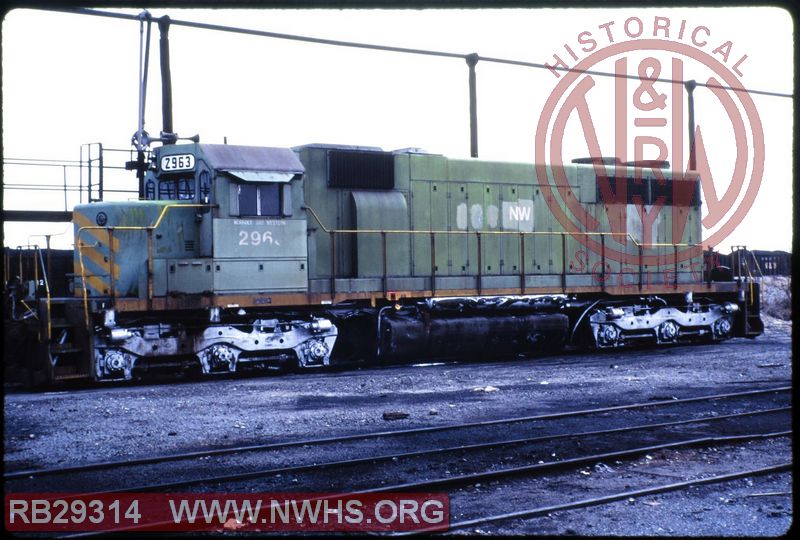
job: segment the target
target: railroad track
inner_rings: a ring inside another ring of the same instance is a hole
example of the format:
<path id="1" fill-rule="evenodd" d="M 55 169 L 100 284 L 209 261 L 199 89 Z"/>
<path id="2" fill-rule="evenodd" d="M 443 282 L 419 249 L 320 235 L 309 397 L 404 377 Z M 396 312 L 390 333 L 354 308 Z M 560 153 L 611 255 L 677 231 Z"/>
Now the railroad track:
<path id="1" fill-rule="evenodd" d="M 277 492 L 301 488 L 307 492 L 356 494 L 443 490 L 460 493 L 486 482 L 508 487 L 521 479 L 536 479 L 605 462 L 625 463 L 653 453 L 736 445 L 791 436 L 790 386 L 740 392 L 644 402 L 468 423 L 259 444 L 118 461 L 100 462 L 61 468 L 9 472 L 4 475 L 7 493 L 26 491 L 80 493 L 84 497 L 126 492 Z M 697 485 L 785 471 L 790 464 L 774 463 L 744 471 L 727 471 L 713 476 L 641 488 L 500 513 L 480 513 L 464 519 L 451 519 L 451 530 L 488 523 L 527 518 L 552 512 L 609 503 L 623 499 L 676 490 Z M 85 486 L 94 486 L 107 477 L 106 487 L 81 493 Z M 285 464 L 263 466 L 276 454 L 281 456 Z M 330 459 L 330 454 L 338 455 L 353 454 L 342 459 Z M 227 466 L 235 472 L 217 472 Z M 387 483 L 389 477 L 401 480 Z M 390 452 L 379 452 L 388 445 Z M 132 533 L 141 528 L 124 529 Z M 606 425 L 596 430 L 599 421 Z"/>
<path id="2" fill-rule="evenodd" d="M 216 485 L 282 475 L 312 474 L 337 469 L 391 464 L 403 460 L 440 460 L 456 454 L 468 454 L 486 460 L 481 454 L 523 450 L 551 445 L 560 441 L 566 444 L 589 444 L 582 441 L 613 438 L 615 444 L 625 437 L 641 437 L 642 433 L 649 432 L 654 440 L 670 431 L 692 429 L 696 432 L 702 424 L 720 426 L 721 430 L 741 429 L 746 421 L 760 423 L 788 417 L 790 409 L 784 402 L 790 386 L 734 393 L 707 395 L 675 400 L 664 400 L 452 425 L 438 426 L 232 447 L 120 461 L 101 462 L 69 467 L 11 472 L 4 474 L 6 491 L 84 490 L 91 485 L 94 493 L 133 491 L 162 491 L 193 486 Z M 714 403 L 713 410 L 694 411 L 693 416 L 687 418 L 681 408 L 703 402 Z M 588 429 L 600 419 L 611 426 L 604 429 Z M 757 408 L 741 405 L 741 401 L 763 400 Z M 508 431 L 512 425 L 516 436 L 508 437 Z M 331 453 L 344 458 L 331 460 Z M 201 469 L 205 474 L 198 476 L 196 469 Z M 287 454 L 286 449 L 294 449 L 295 453 Z M 216 474 L 208 475 L 207 470 L 215 470 Z M 387 445 L 392 451 L 381 452 Z M 646 411 L 646 418 L 639 418 Z"/>
<path id="3" fill-rule="evenodd" d="M 749 433 L 744 435 L 697 438 L 589 455 L 556 461 L 483 471 L 478 473 L 465 474 L 386 485 L 371 488 L 341 491 L 336 493 L 350 495 L 399 492 L 416 492 L 421 493 L 450 488 L 478 485 L 480 481 L 490 481 L 504 478 L 518 480 L 522 477 L 533 477 L 558 470 L 573 469 L 604 461 L 629 459 L 649 453 L 681 449 L 739 444 L 755 440 L 764 440 L 791 436 L 791 429 L 786 431 Z M 553 512 L 606 504 L 626 499 L 684 489 L 694 486 L 730 481 L 741 478 L 773 474 L 790 470 L 792 465 L 789 461 L 760 467 L 714 475 L 707 477 L 619 492 L 591 498 L 575 500 L 564 503 L 531 508 L 461 520 L 451 521 L 449 530 L 459 529 L 492 522 L 533 517 Z M 173 522 L 166 522 L 115 529 L 115 532 L 134 532 L 140 530 L 157 530 L 159 525 L 167 526 Z M 66 537 L 84 537 L 99 535 L 103 532 L 90 532 L 70 535 Z M 415 531 L 411 534 L 442 531 L 440 526 Z M 317 498 L 321 500 L 333 495 L 328 495 Z"/>
<path id="4" fill-rule="evenodd" d="M 652 495 L 667 493 L 699 486 L 729 482 L 740 479 L 778 474 L 792 470 L 793 466 L 792 462 L 782 462 L 776 464 L 728 473 L 718 474 L 706 477 L 630 490 L 556 504 L 535 507 L 470 519 L 451 521 L 448 530 L 463 529 L 491 523 L 514 520 L 527 519 L 564 511 L 609 504 L 625 500 L 629 500 Z M 409 534 L 423 534 L 429 532 L 437 532 L 435 528 L 418 530 L 411 533 L 398 533 L 393 536 L 403 536 Z"/>

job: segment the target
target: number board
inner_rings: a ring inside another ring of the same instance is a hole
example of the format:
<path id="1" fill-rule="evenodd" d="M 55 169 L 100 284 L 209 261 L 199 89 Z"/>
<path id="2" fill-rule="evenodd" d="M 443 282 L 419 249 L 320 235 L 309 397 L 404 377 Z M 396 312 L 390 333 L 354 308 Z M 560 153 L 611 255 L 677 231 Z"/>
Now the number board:
<path id="1" fill-rule="evenodd" d="M 191 154 L 177 154 L 173 155 L 163 156 L 161 159 L 161 168 L 163 172 L 185 171 L 194 169 L 195 165 L 195 157 Z"/>

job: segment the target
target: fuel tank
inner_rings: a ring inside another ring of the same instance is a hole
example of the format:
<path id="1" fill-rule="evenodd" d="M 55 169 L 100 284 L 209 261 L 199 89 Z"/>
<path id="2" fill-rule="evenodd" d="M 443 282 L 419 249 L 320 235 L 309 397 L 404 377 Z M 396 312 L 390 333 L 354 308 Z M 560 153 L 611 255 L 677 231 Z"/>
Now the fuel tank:
<path id="1" fill-rule="evenodd" d="M 500 356 L 505 355 L 546 353 L 562 348 L 566 339 L 569 323 L 568 317 L 560 313 L 469 315 L 450 317 L 435 317 L 428 313 L 418 314 L 393 313 L 382 318 L 381 323 L 380 358 L 386 362 L 406 362 L 424 359 L 441 359 L 453 357 L 476 359 L 484 355 Z"/>

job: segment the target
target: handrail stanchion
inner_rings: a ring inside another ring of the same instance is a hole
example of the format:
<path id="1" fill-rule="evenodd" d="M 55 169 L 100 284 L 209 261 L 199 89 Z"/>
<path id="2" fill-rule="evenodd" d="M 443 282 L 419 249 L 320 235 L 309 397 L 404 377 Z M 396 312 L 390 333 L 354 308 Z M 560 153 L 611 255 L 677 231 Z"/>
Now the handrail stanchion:
<path id="1" fill-rule="evenodd" d="M 35 288 L 38 288 L 39 274 L 38 270 L 37 257 L 38 246 L 32 246 L 31 253 L 32 263 L 34 270 L 34 278 Z"/>
<path id="2" fill-rule="evenodd" d="M 39 248 L 37 246 L 37 250 L 39 261 L 42 266 L 43 279 L 45 288 L 47 312 L 47 340 L 50 341 L 52 334 L 51 307 L 51 297 L 47 270 L 44 263 L 44 259 Z"/>
<path id="3" fill-rule="evenodd" d="M 673 245 L 674 255 L 674 289 L 678 289 L 678 247 L 677 245 Z"/>
<path id="4" fill-rule="evenodd" d="M 519 232 L 520 244 L 520 287 L 521 295 L 525 294 L 526 277 L 525 274 L 525 235 L 523 231 Z"/>
<path id="5" fill-rule="evenodd" d="M 643 246 L 640 244 L 638 244 L 639 266 L 639 290 L 641 291 L 643 287 Z"/>
<path id="6" fill-rule="evenodd" d="M 332 302 L 335 298 L 336 290 L 336 242 L 335 231 L 330 231 L 330 240 L 331 262 L 331 272 L 330 293 Z"/>
<path id="7" fill-rule="evenodd" d="M 154 228 L 147 228 L 147 248 L 148 252 L 147 265 L 147 309 L 152 310 L 153 297 L 154 291 L 153 276 L 154 278 L 153 257 L 153 234 Z"/>
<path id="8" fill-rule="evenodd" d="M 605 251 L 605 234 L 601 232 L 601 290 L 604 291 L 606 290 L 606 274 Z"/>
<path id="9" fill-rule="evenodd" d="M 431 296 L 435 296 L 436 292 L 436 262 L 435 237 L 435 233 L 432 229 L 430 232 L 431 260 Z"/>
<path id="10" fill-rule="evenodd" d="M 50 275 L 52 273 L 51 258 L 51 254 L 52 250 L 50 248 L 51 239 L 51 235 L 47 234 L 49 235 L 45 235 L 46 242 L 47 256 L 46 271 L 46 275 Z"/>
<path id="11" fill-rule="evenodd" d="M 113 306 L 114 299 L 116 295 L 115 292 L 114 267 L 115 263 L 114 238 L 114 230 L 113 226 L 108 228 L 109 252 L 109 271 L 110 293 L 112 304 Z"/>
<path id="12" fill-rule="evenodd" d="M 382 267 L 383 271 L 382 278 L 382 282 L 383 294 L 384 298 L 388 298 L 388 279 L 387 256 L 387 235 L 386 231 L 381 231 L 382 249 Z"/>
<path id="13" fill-rule="evenodd" d="M 84 309 L 85 325 L 88 330 L 89 324 L 88 301 L 88 290 L 85 269 L 83 258 L 83 250 L 84 244 L 79 238 L 76 241 L 79 257 L 79 263 L 81 274 L 81 283 Z M 80 236 L 80 230 L 78 236 Z"/>
<path id="14" fill-rule="evenodd" d="M 477 287 L 478 293 L 482 293 L 482 279 L 483 275 L 481 247 L 481 235 L 485 234 L 508 235 L 519 235 L 520 241 L 519 249 L 520 255 L 520 293 L 525 295 L 526 285 L 525 234 L 535 235 L 539 234 L 552 236 L 560 235 L 562 239 L 562 288 L 566 293 L 567 287 L 567 266 L 566 231 L 475 231 L 479 248 L 478 256 Z M 312 207 L 304 206 L 303 209 L 309 212 L 323 230 L 331 236 L 332 252 L 332 281 L 335 276 L 335 233 L 358 234 L 427 234 L 431 235 L 431 260 L 432 294 L 436 293 L 435 280 L 436 271 L 435 256 L 435 234 L 445 234 L 450 235 L 461 234 L 470 235 L 473 231 L 456 230 L 436 230 L 420 231 L 396 229 L 328 229 Z M 597 232 L 576 232 L 587 237 L 593 237 L 600 236 L 601 245 L 602 279 L 601 290 L 606 291 L 605 283 L 608 274 L 606 266 L 605 245 L 606 236 L 623 236 L 630 239 L 638 250 L 639 266 L 639 290 L 644 287 L 644 244 L 637 241 L 631 233 Z M 677 247 L 695 247 L 700 244 L 651 243 L 647 247 L 672 246 L 676 253 L 677 262 Z M 661 256 L 656 256 L 658 261 L 657 267 L 662 267 Z M 737 268 L 739 274 L 742 274 L 741 268 Z M 388 280 L 388 272 L 384 273 Z M 332 284 L 332 290 L 336 289 Z"/>
<path id="15" fill-rule="evenodd" d="M 562 270 L 561 274 L 562 290 L 565 294 L 566 292 L 567 285 L 566 280 L 567 259 L 566 244 L 566 235 L 565 231 L 560 233 L 561 238 L 562 252 Z"/>
<path id="16" fill-rule="evenodd" d="M 477 261 L 478 269 L 476 281 L 476 286 L 477 294 L 480 295 L 482 294 L 482 266 L 481 239 L 481 235 L 480 231 L 476 231 L 477 245 Z"/>

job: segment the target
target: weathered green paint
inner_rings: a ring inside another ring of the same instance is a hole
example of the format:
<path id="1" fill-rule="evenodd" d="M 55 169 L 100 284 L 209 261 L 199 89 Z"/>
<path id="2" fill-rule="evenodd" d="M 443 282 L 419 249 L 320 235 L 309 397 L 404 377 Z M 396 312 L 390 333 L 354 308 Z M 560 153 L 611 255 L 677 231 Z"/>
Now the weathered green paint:
<path id="1" fill-rule="evenodd" d="M 88 227 L 80 235 L 85 273 L 89 276 L 97 276 L 103 284 L 102 289 L 91 285 L 98 281 L 86 279 L 89 286 L 88 292 L 90 296 L 101 296 L 110 294 L 111 285 L 109 277 L 112 254 L 108 244 L 108 233 L 105 229 L 99 230 L 95 227 L 114 228 L 113 237 L 116 248 L 113 254 L 114 264 L 119 274 L 114 281 L 114 288 L 117 296 L 143 297 L 145 292 L 141 287 L 141 274 L 145 272 L 148 249 L 146 227 L 155 225 L 165 208 L 172 201 L 129 201 L 125 202 L 101 202 L 75 206 L 73 217 L 77 246 L 78 232 L 83 227 Z M 153 259 L 188 258 L 196 256 L 199 229 L 193 209 L 172 208 L 166 211 L 157 230 L 153 234 Z M 75 254 L 75 274 L 80 277 L 80 258 L 77 248 Z M 119 227 L 136 227 L 140 230 L 124 230 Z M 106 215 L 105 222 L 97 216 Z M 80 279 L 76 279 L 76 285 L 80 286 Z"/>
<path id="2" fill-rule="evenodd" d="M 410 274 L 410 239 L 408 234 L 395 234 L 391 233 L 379 234 L 358 234 L 355 239 L 356 259 L 356 270 L 358 276 L 384 276 L 384 253 L 387 275 L 406 276 Z M 404 193 L 395 191 L 375 192 L 352 192 L 353 228 L 360 230 L 409 230 L 409 212 Z"/>
<path id="3" fill-rule="evenodd" d="M 306 172 L 301 176 L 269 177 L 269 171 L 236 166 L 231 157 L 253 149 L 190 144 L 158 148 L 156 159 L 172 154 L 191 154 L 196 158 L 193 170 L 179 173 L 198 180 L 201 173 L 211 180 L 207 201 L 198 188 L 192 200 L 162 201 L 155 200 L 79 205 L 75 210 L 76 227 L 95 224 L 98 212 L 106 213 L 108 227 L 153 225 L 166 204 L 212 204 L 214 209 L 176 208 L 167 212 L 153 236 L 153 289 L 156 296 L 180 293 L 236 293 L 282 291 L 330 291 L 330 279 L 335 272 L 337 292 L 380 292 L 382 288 L 475 288 L 480 273 L 482 288 L 562 286 L 561 269 L 566 268 L 568 285 L 592 286 L 591 272 L 602 272 L 602 258 L 569 235 L 562 241 L 563 226 L 555 218 L 550 208 L 559 207 L 568 214 L 566 201 L 543 188 L 547 179 L 539 179 L 534 164 L 446 158 L 440 155 L 400 152 L 393 155 L 394 190 L 329 187 L 328 152 L 337 147 L 309 146 L 294 150 Z M 634 176 L 634 169 L 583 165 L 564 165 L 566 198 L 580 202 L 597 222 L 596 232 L 629 231 L 639 242 L 648 239 L 634 205 L 611 205 L 598 203 L 596 174 Z M 113 254 L 120 273 L 114 284 L 119 295 L 143 298 L 146 293 L 147 234 L 143 231 L 114 231 L 120 248 Z M 693 243 L 701 241 L 700 208 L 665 208 L 653 224 L 651 243 Z M 260 217 L 240 216 L 238 186 L 262 178 L 274 178 L 281 186 L 280 216 Z M 86 250 L 85 268 L 98 279 L 89 283 L 92 296 L 107 292 L 110 254 L 104 232 L 83 240 L 99 244 Z M 312 208 L 327 229 L 412 230 L 419 234 L 385 233 L 387 278 L 384 282 L 384 237 L 380 234 L 337 233 L 334 247 L 330 236 L 305 207 Z M 661 254 L 661 263 L 643 268 L 644 273 L 662 277 L 665 270 L 674 270 L 672 246 L 645 249 L 644 254 Z M 628 239 L 606 237 L 607 247 L 638 256 L 638 247 Z M 632 272 L 638 283 L 638 269 L 606 259 L 606 273 Z M 699 268 L 700 256 L 679 265 L 679 282 L 688 279 L 691 264 Z M 152 182 L 178 175 L 156 167 L 147 173 Z M 673 210 L 687 225 L 673 238 Z M 525 236 L 523 248 L 520 235 L 495 235 L 496 231 L 550 233 Z M 655 177 L 655 171 L 642 169 L 645 180 Z M 432 242 L 430 231 L 450 231 L 458 234 L 437 233 Z M 671 173 L 658 171 L 671 181 Z"/>

